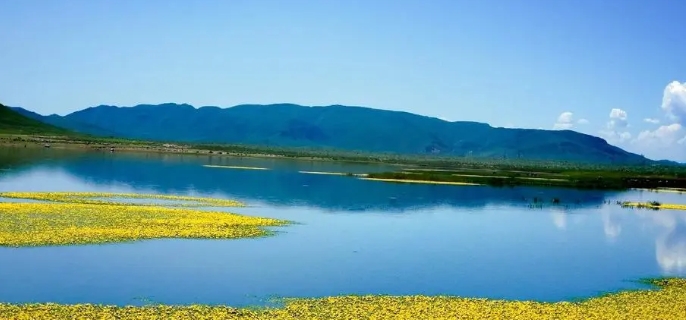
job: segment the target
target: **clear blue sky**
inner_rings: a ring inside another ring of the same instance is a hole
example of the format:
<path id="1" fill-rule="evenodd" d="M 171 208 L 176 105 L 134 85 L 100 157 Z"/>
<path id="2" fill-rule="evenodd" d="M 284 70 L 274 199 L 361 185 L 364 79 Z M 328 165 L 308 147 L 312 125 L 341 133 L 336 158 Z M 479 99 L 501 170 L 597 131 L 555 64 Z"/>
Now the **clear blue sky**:
<path id="1" fill-rule="evenodd" d="M 454 120 L 474 120 L 501 126 L 552 129 L 563 112 L 572 112 L 571 123 L 564 114 L 556 128 L 568 128 L 603 137 L 620 146 L 655 157 L 686 159 L 686 144 L 677 143 L 685 135 L 686 93 L 686 26 L 684 19 L 686 0 L 581 0 L 573 1 L 529 0 L 417 1 L 353 0 L 207 0 L 201 1 L 161 0 L 75 0 L 71 1 L 5 0 L 0 1 L 0 103 L 27 108 L 43 114 L 64 114 L 98 104 L 127 105 L 173 102 L 207 105 L 230 106 L 243 103 L 271 103 L 288 102 L 310 105 L 346 104 L 412 112 Z M 661 109 L 665 87 L 677 80 L 671 91 L 672 104 Z M 655 139 L 669 147 L 670 152 L 655 148 Z M 578 124 L 579 119 L 587 119 L 589 124 Z M 645 117 L 661 123 L 646 122 Z"/>

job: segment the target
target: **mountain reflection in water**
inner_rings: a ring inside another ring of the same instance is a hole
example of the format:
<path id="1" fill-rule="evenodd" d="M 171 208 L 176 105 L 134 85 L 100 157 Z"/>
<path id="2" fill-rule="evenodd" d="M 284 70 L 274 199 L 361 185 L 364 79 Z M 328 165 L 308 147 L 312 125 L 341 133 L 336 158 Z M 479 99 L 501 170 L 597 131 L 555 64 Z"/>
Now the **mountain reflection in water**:
<path id="1" fill-rule="evenodd" d="M 0 170 L 0 191 L 81 191 L 163 193 L 238 199 L 250 205 L 232 212 L 291 220 L 302 223 L 280 229 L 283 233 L 260 240 L 212 241 L 159 240 L 101 246 L 0 249 L 0 278 L 5 279 L 0 290 L 0 301 L 59 301 L 63 302 L 132 303 L 131 296 L 154 296 L 163 303 L 225 303 L 236 305 L 255 303 L 250 297 L 280 296 L 316 296 L 342 294 L 450 294 L 497 298 L 555 300 L 594 295 L 601 291 L 634 287 L 625 280 L 657 276 L 686 274 L 686 212 L 626 209 L 616 205 L 616 201 L 659 201 L 665 203 L 684 203 L 683 195 L 634 191 L 625 192 L 532 187 L 498 188 L 483 186 L 451 186 L 396 184 L 365 181 L 345 176 L 303 174 L 297 171 L 344 172 L 389 171 L 389 166 L 289 160 L 143 154 L 75 153 L 41 150 L 37 153 L 0 150 Z M 206 168 L 203 164 L 268 167 L 267 171 Z M 164 285 L 170 281 L 183 281 L 185 290 L 172 290 Z M 552 205 L 553 197 L 561 200 L 560 205 Z M 78 263 L 79 272 L 69 268 Z"/>

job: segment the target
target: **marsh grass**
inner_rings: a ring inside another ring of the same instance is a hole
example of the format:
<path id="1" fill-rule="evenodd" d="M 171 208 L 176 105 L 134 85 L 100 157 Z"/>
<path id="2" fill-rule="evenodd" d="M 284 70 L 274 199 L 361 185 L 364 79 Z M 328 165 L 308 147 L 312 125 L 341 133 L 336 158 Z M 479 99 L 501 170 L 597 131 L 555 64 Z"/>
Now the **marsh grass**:
<path id="1" fill-rule="evenodd" d="M 208 306 L 202 305 L 178 306 L 153 305 L 138 307 L 118 307 L 87 304 L 79 305 L 37 304 L 0 304 L 0 318 L 15 319 L 214 319 L 273 319 L 277 320 L 294 319 L 478 319 L 682 319 L 686 311 L 686 279 L 672 278 L 644 280 L 648 284 L 658 286 L 658 290 L 633 290 L 610 293 L 581 301 L 548 303 L 544 302 L 495 300 L 444 296 L 343 296 L 301 299 L 284 299 L 284 306 L 276 308 L 235 308 L 223 306 Z"/>
<path id="2" fill-rule="evenodd" d="M 265 218 L 245 216 L 219 211 L 209 211 L 179 207 L 175 208 L 146 204 L 129 204 L 92 199 L 98 197 L 113 197 L 113 195 L 97 193 L 4 193 L 0 196 L 6 197 L 47 201 L 42 203 L 8 202 L 0 202 L 0 246 L 9 246 L 13 247 L 88 244 L 134 241 L 138 240 L 162 238 L 223 239 L 270 236 L 276 232 L 263 228 L 287 225 L 287 221 Z M 175 200 L 192 199 L 206 204 L 234 206 L 242 204 L 230 200 L 172 196 Z M 161 197 L 165 196 L 138 195 L 142 198 Z"/>
<path id="3" fill-rule="evenodd" d="M 573 170 L 569 169 L 544 171 L 530 167 L 531 171 L 523 170 L 514 170 L 506 167 L 492 168 L 461 168 L 404 168 L 400 171 L 369 173 L 369 178 L 403 180 L 454 182 L 458 182 L 497 186 L 511 186 L 528 185 L 590 189 L 622 190 L 632 188 L 657 188 L 679 192 L 686 187 L 686 178 L 680 175 L 642 171 L 586 169 Z"/>

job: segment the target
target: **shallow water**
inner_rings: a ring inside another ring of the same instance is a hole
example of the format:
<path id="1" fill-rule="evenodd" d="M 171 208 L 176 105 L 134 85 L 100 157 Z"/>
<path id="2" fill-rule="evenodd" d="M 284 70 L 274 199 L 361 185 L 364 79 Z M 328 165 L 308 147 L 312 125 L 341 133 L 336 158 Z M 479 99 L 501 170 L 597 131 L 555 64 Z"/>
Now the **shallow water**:
<path id="1" fill-rule="evenodd" d="M 277 236 L 259 239 L 223 240 L 189 240 L 167 239 L 118 244 L 35 248 L 0 248 L 0 302 L 39 302 L 129 304 L 163 303 L 176 304 L 199 303 L 241 305 L 264 304 L 270 296 L 309 297 L 345 294 L 428 294 L 553 301 L 592 296 L 601 292 L 638 287 L 628 280 L 666 275 L 686 275 L 686 212 L 622 209 L 614 203 L 619 200 L 685 203 L 684 195 L 641 191 L 615 192 L 562 189 L 392 184 L 331 175 L 304 174 L 297 171 L 319 171 L 359 173 L 388 170 L 387 166 L 267 159 L 251 159 L 143 154 L 80 153 L 55 150 L 0 149 L 0 178 L 0 191 L 88 191 L 161 193 L 229 198 L 245 201 L 250 207 L 230 209 L 239 213 L 292 220 L 300 223 L 279 229 Z M 273 170 L 248 170 L 202 167 L 206 164 L 265 167 Z M 548 202 L 541 208 L 530 208 L 527 201 L 537 196 Z M 563 200 L 557 207 L 549 203 L 554 196 Z"/>

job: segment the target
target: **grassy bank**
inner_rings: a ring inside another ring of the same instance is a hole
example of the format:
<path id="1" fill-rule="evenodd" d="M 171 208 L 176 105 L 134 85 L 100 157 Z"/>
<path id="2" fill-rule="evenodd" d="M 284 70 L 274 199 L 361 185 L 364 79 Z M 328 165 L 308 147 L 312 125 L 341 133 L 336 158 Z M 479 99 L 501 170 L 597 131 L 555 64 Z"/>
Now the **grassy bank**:
<path id="1" fill-rule="evenodd" d="M 686 279 L 673 278 L 669 279 L 647 280 L 652 284 L 659 286 L 659 290 L 641 290 L 627 291 L 609 294 L 579 302 L 564 302 L 550 303 L 527 301 L 514 301 L 437 296 L 345 296 L 310 299 L 286 299 L 284 308 L 260 309 L 243 309 L 220 306 L 195 305 L 191 306 L 173 306 L 155 305 L 140 307 L 124 307 L 93 305 L 25 304 L 21 305 L 9 304 L 0 304 L 0 319 L 72 319 L 77 318 L 100 319 L 291 319 L 493 319 L 669 319 L 683 319 L 686 302 Z"/>
<path id="2" fill-rule="evenodd" d="M 668 174 L 651 172 L 650 170 L 596 170 L 584 168 L 561 170 L 555 172 L 536 170 L 528 171 L 499 169 L 479 170 L 471 168 L 450 169 L 407 169 L 396 172 L 370 173 L 367 177 L 375 179 L 400 181 L 398 180 L 419 181 L 464 184 L 475 184 L 495 186 L 520 186 L 524 185 L 564 187 L 586 189 L 597 189 L 620 190 L 632 188 L 652 189 L 659 188 L 672 188 L 669 190 L 678 190 L 686 188 L 686 177 L 680 172 Z"/>

